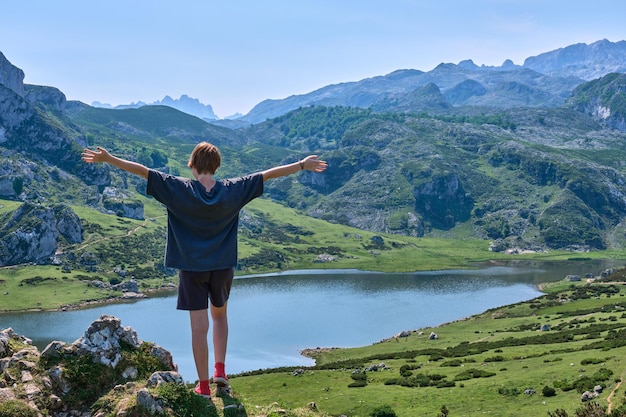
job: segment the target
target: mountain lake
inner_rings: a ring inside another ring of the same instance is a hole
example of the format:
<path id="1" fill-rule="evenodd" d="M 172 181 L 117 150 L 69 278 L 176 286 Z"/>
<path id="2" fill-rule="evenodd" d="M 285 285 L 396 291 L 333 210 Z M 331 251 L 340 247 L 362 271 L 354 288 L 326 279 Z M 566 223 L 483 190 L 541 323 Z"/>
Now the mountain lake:
<path id="1" fill-rule="evenodd" d="M 475 269 L 404 273 L 380 273 L 351 270 L 310 270 L 237 277 L 234 282 L 229 303 L 229 336 L 227 360 L 227 372 L 231 374 L 266 368 L 313 365 L 314 361 L 299 354 L 302 349 L 321 347 L 353 347 L 369 345 L 403 331 L 435 326 L 483 312 L 488 309 L 532 299 L 542 294 L 537 287 L 539 283 L 563 280 L 568 273 L 583 276 L 588 273 L 598 275 L 606 268 L 622 266 L 624 261 L 586 261 L 538 262 L 524 261 L 479 265 Z M 102 315 L 112 315 L 120 318 L 123 326 L 129 326 L 136 330 L 139 339 L 156 343 L 171 352 L 185 381 L 195 381 L 196 374 L 192 356 L 188 313 L 176 310 L 176 294 L 170 293 L 137 301 L 106 304 L 72 311 L 11 313 L 0 314 L 0 329 L 10 327 L 16 332 L 29 338 L 41 351 L 52 339 L 70 343 L 81 337 L 90 324 Z"/>

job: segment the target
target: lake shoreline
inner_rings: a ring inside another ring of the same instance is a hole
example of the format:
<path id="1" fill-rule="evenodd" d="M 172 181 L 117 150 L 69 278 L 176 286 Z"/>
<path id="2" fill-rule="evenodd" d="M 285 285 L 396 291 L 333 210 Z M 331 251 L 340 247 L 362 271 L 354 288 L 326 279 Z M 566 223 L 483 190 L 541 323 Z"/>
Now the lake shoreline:
<path id="1" fill-rule="evenodd" d="M 91 300 L 73 304 L 63 305 L 56 308 L 51 308 L 47 309 L 43 308 L 31 308 L 11 310 L 0 310 L 0 317 L 4 314 L 27 313 L 40 313 L 55 312 L 74 311 L 103 305 L 127 303 L 131 303 L 151 298 L 148 294 L 153 295 L 166 296 L 174 294 L 178 291 L 176 286 L 171 288 L 166 288 L 146 289 L 145 291 L 138 293 L 125 293 L 120 296 L 113 296 L 97 300 Z"/>

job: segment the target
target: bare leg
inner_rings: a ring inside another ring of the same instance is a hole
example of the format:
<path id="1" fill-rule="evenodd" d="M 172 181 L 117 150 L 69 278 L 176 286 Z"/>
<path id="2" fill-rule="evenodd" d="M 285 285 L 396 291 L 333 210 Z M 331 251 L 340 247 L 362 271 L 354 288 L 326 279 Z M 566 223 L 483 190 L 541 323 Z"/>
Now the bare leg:
<path id="1" fill-rule="evenodd" d="M 209 351 L 207 338 L 209 327 L 208 311 L 204 309 L 202 310 L 194 310 L 190 311 L 190 317 L 192 340 L 192 350 L 199 381 L 205 381 L 209 380 L 209 370 L 208 357 Z"/>
<path id="2" fill-rule="evenodd" d="M 223 307 L 216 307 L 211 304 L 210 307 L 211 317 L 213 321 L 213 342 L 215 362 L 225 363 L 227 345 L 228 335 L 227 305 L 226 302 Z"/>

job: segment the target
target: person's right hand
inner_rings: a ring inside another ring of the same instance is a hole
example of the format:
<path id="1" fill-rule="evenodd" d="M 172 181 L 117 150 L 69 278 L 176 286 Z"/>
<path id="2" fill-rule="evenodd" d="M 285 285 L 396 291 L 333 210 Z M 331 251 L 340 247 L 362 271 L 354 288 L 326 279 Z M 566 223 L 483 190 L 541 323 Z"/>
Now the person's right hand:
<path id="1" fill-rule="evenodd" d="M 81 155 L 82 160 L 87 163 L 106 162 L 110 156 L 107 150 L 101 147 L 97 147 L 95 151 L 87 148 L 86 147 Z"/>

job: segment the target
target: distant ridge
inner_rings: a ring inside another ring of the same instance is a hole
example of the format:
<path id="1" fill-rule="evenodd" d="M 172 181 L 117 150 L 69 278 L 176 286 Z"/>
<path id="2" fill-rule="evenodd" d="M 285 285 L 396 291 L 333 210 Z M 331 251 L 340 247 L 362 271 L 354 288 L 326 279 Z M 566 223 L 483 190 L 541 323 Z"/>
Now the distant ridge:
<path id="1" fill-rule="evenodd" d="M 149 105 L 162 105 L 174 108 L 185 113 L 207 120 L 217 120 L 218 118 L 215 114 L 211 105 L 201 103 L 198 99 L 189 97 L 188 95 L 181 95 L 180 99 L 174 99 L 169 96 L 165 96 L 162 100 L 151 103 L 139 102 L 129 104 L 119 105 L 114 107 L 110 104 L 102 103 L 96 101 L 92 103 L 92 107 L 121 109 L 132 108 L 137 108 Z"/>

